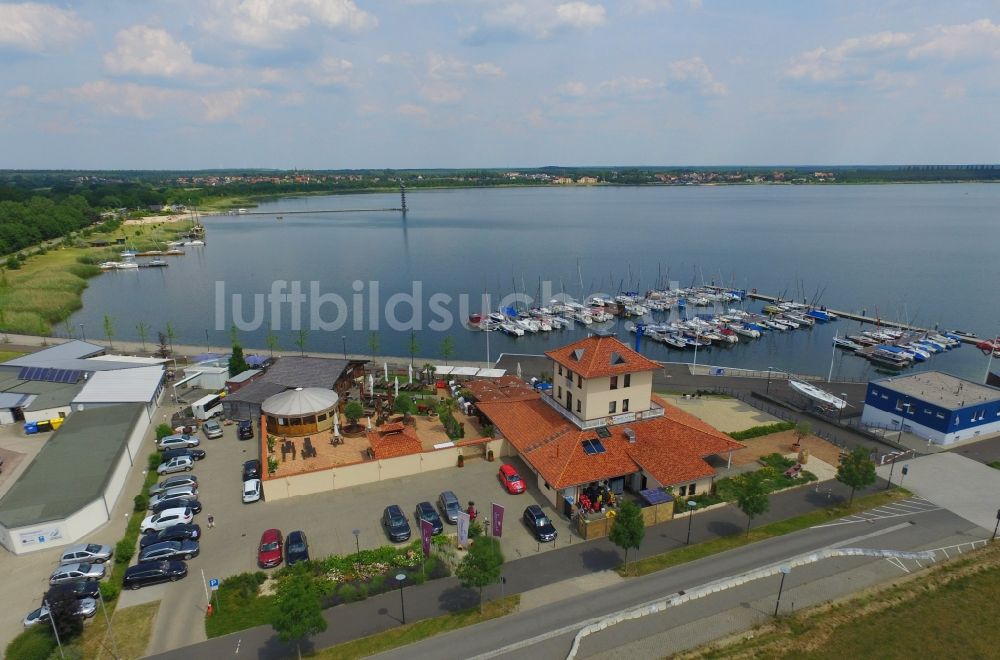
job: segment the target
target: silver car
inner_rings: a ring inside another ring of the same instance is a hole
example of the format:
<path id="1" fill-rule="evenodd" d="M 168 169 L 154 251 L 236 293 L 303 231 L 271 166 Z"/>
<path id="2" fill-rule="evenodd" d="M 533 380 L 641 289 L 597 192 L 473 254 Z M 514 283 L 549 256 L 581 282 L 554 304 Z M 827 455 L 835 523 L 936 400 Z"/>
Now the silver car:
<path id="1" fill-rule="evenodd" d="M 23 623 L 25 628 L 33 627 L 39 623 L 48 623 L 49 619 L 49 609 L 44 603 L 42 606 L 32 611 L 24 618 Z M 97 603 L 95 599 L 91 598 L 86 598 L 78 600 L 76 615 L 86 618 L 91 618 L 96 614 L 97 608 Z"/>
<path id="2" fill-rule="evenodd" d="M 150 496 L 156 495 L 171 489 L 184 486 L 191 486 L 198 487 L 198 478 L 192 474 L 178 475 L 172 476 L 151 487 L 149 492 Z"/>
<path id="3" fill-rule="evenodd" d="M 101 564 L 78 563 L 76 564 L 68 564 L 59 566 L 52 574 L 49 580 L 49 584 L 53 585 L 80 580 L 99 580 L 105 576 L 105 566 Z"/>
<path id="4" fill-rule="evenodd" d="M 170 459 L 170 460 L 160 464 L 157 468 L 157 473 L 162 475 L 182 471 L 190 471 L 193 467 L 193 460 L 187 456 L 179 456 Z"/>
<path id="5" fill-rule="evenodd" d="M 157 444 L 158 449 L 162 450 L 178 448 L 191 448 L 200 445 L 200 440 L 198 436 L 185 434 L 178 434 L 164 437 L 159 440 Z"/>
<path id="6" fill-rule="evenodd" d="M 224 431 L 222 427 L 218 421 L 210 419 L 204 422 L 202 429 L 208 439 L 215 439 L 223 437 Z"/>
<path id="7" fill-rule="evenodd" d="M 89 563 L 102 563 L 110 559 L 113 553 L 113 549 L 111 546 L 98 544 L 76 544 L 68 548 L 61 556 L 59 560 L 60 564 Z"/>
<path id="8" fill-rule="evenodd" d="M 160 503 L 167 500 L 187 499 L 190 500 L 197 499 L 198 493 L 197 486 L 186 485 L 174 487 L 152 496 L 149 501 L 150 510 Z"/>

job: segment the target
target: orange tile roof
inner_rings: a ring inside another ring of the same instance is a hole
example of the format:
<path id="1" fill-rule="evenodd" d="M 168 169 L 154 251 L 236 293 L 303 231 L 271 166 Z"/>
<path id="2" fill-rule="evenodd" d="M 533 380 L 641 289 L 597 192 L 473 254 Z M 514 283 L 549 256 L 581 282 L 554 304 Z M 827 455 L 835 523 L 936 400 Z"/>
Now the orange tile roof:
<path id="1" fill-rule="evenodd" d="M 478 404 L 479 409 L 550 486 L 559 489 L 630 474 L 643 469 L 663 485 L 686 483 L 714 475 L 714 470 L 703 458 L 744 447 L 710 426 L 672 407 L 668 408 L 664 417 L 607 427 L 611 437 L 600 438 L 594 430 L 582 431 L 537 397 L 525 400 L 485 402 Z M 598 438 L 606 451 L 587 455 L 582 442 Z M 625 433 L 626 427 L 635 431 L 636 443 L 630 443 Z"/>
<path id="2" fill-rule="evenodd" d="M 537 392 L 521 379 L 511 375 L 505 375 L 498 379 L 492 380 L 474 380 L 465 384 L 479 402 L 485 402 L 501 400 L 509 400 L 533 398 L 538 396 Z"/>
<path id="3" fill-rule="evenodd" d="M 545 353 L 551 359 L 585 378 L 615 375 L 661 369 L 662 365 L 639 354 L 614 337 L 606 336 L 591 336 L 573 343 Z"/>
<path id="4" fill-rule="evenodd" d="M 422 444 L 412 428 L 401 423 L 397 422 L 383 425 L 368 431 L 367 436 L 375 459 L 385 459 L 421 453 L 423 449 Z"/>

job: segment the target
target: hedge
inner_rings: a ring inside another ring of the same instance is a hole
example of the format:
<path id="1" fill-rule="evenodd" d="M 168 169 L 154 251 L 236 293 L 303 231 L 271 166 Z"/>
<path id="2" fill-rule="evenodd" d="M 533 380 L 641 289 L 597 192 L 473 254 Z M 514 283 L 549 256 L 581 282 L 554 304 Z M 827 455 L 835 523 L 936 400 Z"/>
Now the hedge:
<path id="1" fill-rule="evenodd" d="M 795 429 L 795 424 L 791 422 L 779 422 L 771 424 L 752 427 L 742 431 L 728 433 L 729 436 L 736 440 L 745 440 L 790 430 Z"/>

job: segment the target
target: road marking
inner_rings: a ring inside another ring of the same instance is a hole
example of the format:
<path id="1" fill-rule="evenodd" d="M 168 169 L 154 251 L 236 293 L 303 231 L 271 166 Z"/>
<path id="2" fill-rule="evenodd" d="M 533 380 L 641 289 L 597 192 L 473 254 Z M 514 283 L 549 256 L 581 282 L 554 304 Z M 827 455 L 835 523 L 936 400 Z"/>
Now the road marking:
<path id="1" fill-rule="evenodd" d="M 811 529 L 815 529 L 864 522 L 872 522 L 879 520 L 917 515 L 921 513 L 937 511 L 941 507 L 935 507 L 902 513 L 879 515 L 872 515 L 869 517 L 860 517 L 868 513 L 848 516 L 836 522 L 813 526 Z"/>
<path id="2" fill-rule="evenodd" d="M 238 655 L 239 652 L 242 639 L 240 637 L 237 641 L 237 643 L 235 651 L 235 655 Z"/>

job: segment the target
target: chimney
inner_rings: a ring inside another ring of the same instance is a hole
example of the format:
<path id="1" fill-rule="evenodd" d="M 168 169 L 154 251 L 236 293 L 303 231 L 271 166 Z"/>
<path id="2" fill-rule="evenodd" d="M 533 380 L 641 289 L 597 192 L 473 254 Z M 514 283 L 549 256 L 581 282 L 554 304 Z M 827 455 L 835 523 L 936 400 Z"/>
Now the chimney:
<path id="1" fill-rule="evenodd" d="M 636 441 L 636 436 L 634 430 L 631 428 L 627 427 L 622 430 L 626 436 L 628 440 L 629 444 L 634 444 Z"/>

